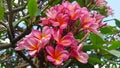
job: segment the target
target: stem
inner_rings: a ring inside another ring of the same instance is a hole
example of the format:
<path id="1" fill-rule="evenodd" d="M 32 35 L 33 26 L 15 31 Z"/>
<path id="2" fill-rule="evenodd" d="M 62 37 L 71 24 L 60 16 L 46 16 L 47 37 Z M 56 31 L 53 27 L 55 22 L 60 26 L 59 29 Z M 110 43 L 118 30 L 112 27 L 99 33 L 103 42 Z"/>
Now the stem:
<path id="1" fill-rule="evenodd" d="M 84 36 L 79 42 L 79 44 L 83 42 L 83 40 L 84 42 L 87 37 L 88 37 L 89 33 L 88 31 Z"/>

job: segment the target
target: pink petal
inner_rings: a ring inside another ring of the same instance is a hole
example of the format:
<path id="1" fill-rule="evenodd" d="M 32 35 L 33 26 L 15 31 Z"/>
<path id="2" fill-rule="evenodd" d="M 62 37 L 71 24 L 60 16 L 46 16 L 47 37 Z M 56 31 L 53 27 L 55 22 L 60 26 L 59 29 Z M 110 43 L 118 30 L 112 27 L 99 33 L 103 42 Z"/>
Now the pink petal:
<path id="1" fill-rule="evenodd" d="M 61 29 L 65 29 L 67 27 L 67 23 L 65 23 L 61 25 L 60 28 Z"/>
<path id="2" fill-rule="evenodd" d="M 74 38 L 73 37 L 72 33 L 69 33 L 63 37 L 61 42 L 59 43 L 62 44 L 64 46 L 70 46 L 72 43 Z"/>
<path id="3" fill-rule="evenodd" d="M 82 63 L 86 64 L 88 61 L 89 56 L 88 55 L 87 53 L 82 52 L 78 54 L 80 55 L 77 57 L 77 60 L 81 62 Z"/>
<path id="4" fill-rule="evenodd" d="M 39 39 L 41 38 L 41 32 L 38 30 L 32 30 L 31 34 L 33 34 L 31 35 Z"/>
<path id="5" fill-rule="evenodd" d="M 51 56 L 54 56 L 55 52 L 54 48 L 52 46 L 48 45 L 47 47 L 46 45 L 46 49 L 47 53 Z"/>
<path id="6" fill-rule="evenodd" d="M 48 61 L 53 62 L 55 62 L 55 59 L 53 57 L 49 56 L 47 56 Z"/>
<path id="7" fill-rule="evenodd" d="M 24 41 L 19 41 L 17 44 L 17 48 L 16 46 L 15 50 L 21 50 L 25 49 L 24 45 Z"/>
<path id="8" fill-rule="evenodd" d="M 69 54 L 68 51 L 62 51 L 60 56 L 58 57 L 64 60 L 63 61 L 67 60 L 69 58 Z"/>
<path id="9" fill-rule="evenodd" d="M 29 53 L 31 56 L 35 56 L 35 55 L 37 51 L 38 50 L 32 50 L 34 51 L 29 51 Z"/>
<path id="10" fill-rule="evenodd" d="M 54 29 L 52 33 L 53 37 L 56 41 L 60 41 L 58 40 L 60 39 L 62 34 L 62 30 L 58 29 L 60 30 L 57 29 Z"/>
<path id="11" fill-rule="evenodd" d="M 79 44 L 78 48 L 77 46 L 77 51 L 80 52 L 82 51 L 82 44 Z"/>
<path id="12" fill-rule="evenodd" d="M 59 22 L 58 22 L 54 20 L 50 20 L 50 22 L 53 24 L 51 25 L 55 27 L 60 25 Z"/>
<path id="13" fill-rule="evenodd" d="M 51 34 L 52 28 L 48 27 L 49 26 L 44 26 L 43 31 L 42 29 L 42 33 L 49 34 Z"/>
<path id="14" fill-rule="evenodd" d="M 39 48 L 40 44 L 39 40 L 35 39 L 37 38 L 32 37 L 25 40 L 25 46 L 24 44 L 25 49 L 32 50 L 35 48 Z"/>

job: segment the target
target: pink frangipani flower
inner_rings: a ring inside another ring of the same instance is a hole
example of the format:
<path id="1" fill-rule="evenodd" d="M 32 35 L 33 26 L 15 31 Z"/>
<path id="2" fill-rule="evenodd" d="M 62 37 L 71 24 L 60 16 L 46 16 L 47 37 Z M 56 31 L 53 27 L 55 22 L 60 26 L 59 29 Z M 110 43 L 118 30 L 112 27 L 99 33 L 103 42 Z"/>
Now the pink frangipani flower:
<path id="1" fill-rule="evenodd" d="M 105 5 L 106 4 L 105 0 L 96 0 L 96 4 L 99 5 Z"/>
<path id="2" fill-rule="evenodd" d="M 81 28 L 87 32 L 90 32 L 91 31 L 97 34 L 99 34 L 98 30 L 97 30 L 99 26 L 99 24 L 94 22 L 96 22 L 96 19 L 91 17 L 89 16 L 91 15 L 86 14 L 81 17 L 80 18 L 81 24 Z"/>
<path id="3" fill-rule="evenodd" d="M 29 53 L 31 56 L 35 56 L 37 52 L 38 53 L 41 49 L 42 48 L 43 48 L 45 44 L 44 43 L 43 41 L 39 41 L 39 40 L 33 37 L 30 37 L 26 39 L 23 41 L 18 43 L 16 48 L 14 49 L 17 50 L 21 50 L 25 49 L 29 51 Z"/>
<path id="4" fill-rule="evenodd" d="M 77 45 L 75 49 L 75 47 L 71 48 L 70 53 L 71 58 L 75 58 L 76 59 L 80 62 L 86 64 L 88 62 L 88 58 L 89 58 L 88 54 L 82 51 L 82 45 L 81 43 L 78 47 Z"/>
<path id="5" fill-rule="evenodd" d="M 60 65 L 64 62 L 62 61 L 66 61 L 69 57 L 69 54 L 67 50 L 63 50 L 65 49 L 61 46 L 57 45 L 55 49 L 50 45 L 48 45 L 47 47 L 46 45 L 46 50 L 49 55 L 47 57 L 48 61 L 52 62 L 54 65 Z"/>
<path id="6" fill-rule="evenodd" d="M 74 38 L 72 33 L 69 33 L 62 37 L 62 33 L 61 30 L 54 30 L 52 35 L 53 35 L 54 38 L 57 42 L 57 44 L 65 46 L 70 46 L 72 43 L 74 39 Z"/>
<path id="7" fill-rule="evenodd" d="M 79 19 L 79 15 L 81 14 L 79 14 L 81 10 L 81 8 L 76 1 L 75 1 L 71 3 L 67 1 L 66 1 L 62 3 L 63 6 L 68 9 L 68 12 L 67 12 L 70 16 L 72 20 L 76 20 Z"/>
<path id="8" fill-rule="evenodd" d="M 46 45 L 48 43 L 51 37 L 52 28 L 50 28 L 46 26 L 44 26 L 42 30 L 42 31 L 37 30 L 33 30 L 31 33 L 31 37 L 32 36 L 38 39 L 38 40 L 42 40 L 46 41 Z"/>

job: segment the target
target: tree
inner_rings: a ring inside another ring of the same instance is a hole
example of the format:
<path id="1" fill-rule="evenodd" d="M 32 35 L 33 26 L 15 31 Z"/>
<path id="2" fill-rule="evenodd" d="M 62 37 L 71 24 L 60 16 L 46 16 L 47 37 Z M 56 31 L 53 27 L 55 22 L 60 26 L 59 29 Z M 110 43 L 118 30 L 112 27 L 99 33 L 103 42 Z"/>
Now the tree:
<path id="1" fill-rule="evenodd" d="M 0 3 L 0 67 L 3 68 L 22 68 L 30 66 L 30 67 L 35 68 L 60 68 L 75 67 L 90 68 L 94 68 L 94 65 L 98 64 L 100 68 L 101 67 L 105 66 L 106 67 L 111 67 L 115 68 L 120 67 L 119 59 L 120 55 L 120 42 L 119 38 L 120 34 L 119 31 L 120 25 L 120 21 L 116 19 L 106 20 L 103 19 L 113 14 L 112 9 L 108 6 L 106 1 L 102 0 L 1 0 Z M 116 26 L 109 26 L 106 22 L 112 21 L 110 20 L 114 20 L 116 24 Z M 9 42 L 2 42 L 6 40 L 7 39 L 9 39 Z"/>

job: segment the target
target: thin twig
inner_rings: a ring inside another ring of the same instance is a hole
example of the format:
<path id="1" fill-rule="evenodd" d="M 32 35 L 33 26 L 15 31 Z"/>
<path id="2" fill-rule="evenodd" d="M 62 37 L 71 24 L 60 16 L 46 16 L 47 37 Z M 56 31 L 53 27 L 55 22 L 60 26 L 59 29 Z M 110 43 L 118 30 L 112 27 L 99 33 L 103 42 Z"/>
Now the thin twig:
<path id="1" fill-rule="evenodd" d="M 12 10 L 13 11 L 6 11 L 5 14 L 15 13 L 23 10 L 24 8 L 25 10 L 26 4 L 25 6 L 21 6 Z"/>
<path id="2" fill-rule="evenodd" d="M 29 26 L 23 33 L 16 38 L 12 40 L 13 42 L 14 43 L 6 44 L 0 44 L 0 50 L 3 49 L 9 48 L 12 47 L 16 47 L 13 45 L 17 43 L 17 41 L 18 41 L 26 35 L 30 33 L 31 31 L 31 27 L 33 26 Z"/>
<path id="3" fill-rule="evenodd" d="M 81 43 L 88 37 L 89 33 L 88 31 L 84 36 L 79 42 L 79 45 Z"/>

